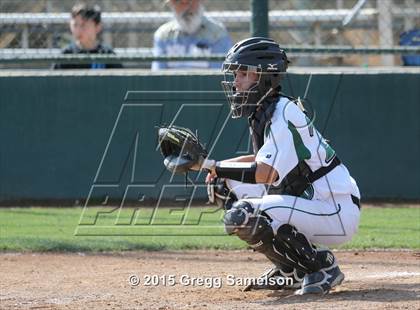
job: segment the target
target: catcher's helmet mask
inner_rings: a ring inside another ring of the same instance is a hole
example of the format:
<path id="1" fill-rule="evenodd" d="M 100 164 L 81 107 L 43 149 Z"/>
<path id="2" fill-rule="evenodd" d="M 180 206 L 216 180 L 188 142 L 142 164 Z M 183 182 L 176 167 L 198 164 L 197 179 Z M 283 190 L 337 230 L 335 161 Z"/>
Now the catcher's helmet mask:
<path id="1" fill-rule="evenodd" d="M 260 102 L 268 96 L 278 96 L 281 89 L 280 81 L 285 73 L 289 62 L 285 52 L 272 39 L 260 37 L 253 37 L 236 43 L 229 51 L 222 66 L 222 70 L 224 74 L 224 81 L 222 81 L 222 87 L 224 91 L 232 112 L 232 118 L 247 117 L 251 115 L 256 109 Z M 257 74 L 258 78 L 254 84 L 250 86 L 248 90 L 239 91 L 235 85 L 235 78 L 238 71 L 253 72 Z"/>

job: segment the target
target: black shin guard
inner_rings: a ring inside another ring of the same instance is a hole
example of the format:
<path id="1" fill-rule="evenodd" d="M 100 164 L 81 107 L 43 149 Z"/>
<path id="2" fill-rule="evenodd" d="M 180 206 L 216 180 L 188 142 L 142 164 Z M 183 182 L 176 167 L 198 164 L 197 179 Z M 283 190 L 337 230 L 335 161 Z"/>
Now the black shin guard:
<path id="1" fill-rule="evenodd" d="M 260 216 L 253 217 L 249 219 L 250 227 L 239 229 L 235 234 L 241 239 L 247 242 L 254 250 L 259 252 L 263 254 L 274 264 L 278 266 L 282 266 L 288 270 L 292 270 L 297 269 L 298 271 L 306 273 L 306 270 L 304 270 L 297 264 L 295 262 L 290 260 L 285 256 L 278 252 L 275 248 L 275 243 L 274 234 L 272 230 L 271 226 L 267 219 L 259 215 Z"/>
<path id="2" fill-rule="evenodd" d="M 318 271 L 323 268 L 333 265 L 334 261 L 334 255 L 328 250 L 318 251 L 303 234 L 297 231 L 295 227 L 289 224 L 283 224 L 278 230 L 274 242 L 275 248 L 289 259 L 295 262 L 309 273 Z"/>
<path id="3" fill-rule="evenodd" d="M 236 234 L 240 239 L 246 241 L 254 250 L 263 254 L 272 262 L 276 265 L 292 271 L 296 269 L 299 274 L 305 273 L 307 272 L 306 268 L 302 268 L 296 261 L 288 259 L 284 254 L 276 249 L 275 244 L 276 240 L 270 223 L 268 219 L 260 214 L 254 215 L 254 209 L 248 202 L 240 200 L 240 201 L 234 203 L 232 209 L 225 214 L 224 220 L 226 232 L 230 234 Z"/>
<path id="4" fill-rule="evenodd" d="M 251 204 L 246 201 L 240 200 L 233 204 L 232 209 L 226 213 L 224 219 L 226 232 L 230 234 L 236 234 L 240 239 L 246 241 L 254 250 L 263 254 L 272 262 L 283 270 L 288 270 L 295 273 L 300 278 L 305 274 L 311 273 L 330 266 L 334 265 L 334 256 L 329 250 L 317 251 L 316 249 L 303 234 L 299 232 L 292 225 L 286 224 L 282 225 L 277 231 L 277 235 L 275 236 L 272 229 L 270 221 L 267 217 L 259 213 L 255 214 L 254 209 Z"/>

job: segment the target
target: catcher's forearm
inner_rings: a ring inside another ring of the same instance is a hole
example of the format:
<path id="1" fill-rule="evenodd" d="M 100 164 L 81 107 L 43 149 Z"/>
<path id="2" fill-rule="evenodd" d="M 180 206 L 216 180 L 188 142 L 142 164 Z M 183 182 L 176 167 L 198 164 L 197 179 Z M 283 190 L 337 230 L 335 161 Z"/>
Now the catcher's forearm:
<path id="1" fill-rule="evenodd" d="M 230 179 L 239 181 L 247 183 L 256 183 L 256 178 L 255 180 L 257 166 L 257 162 L 233 162 L 225 161 L 217 162 L 214 160 L 209 159 L 205 159 L 202 164 L 201 168 L 208 170 L 211 172 L 215 172 L 218 177 Z"/>
<path id="2" fill-rule="evenodd" d="M 228 163 L 236 162 L 247 163 L 254 162 L 255 160 L 255 155 L 251 154 L 253 155 L 246 155 L 233 158 L 224 160 L 221 162 L 218 163 L 225 163 L 230 162 Z M 217 161 L 207 158 L 203 160 L 203 162 L 201 164 L 201 168 L 210 171 L 214 171 L 216 166 Z"/>
<path id="3" fill-rule="evenodd" d="M 224 178 L 240 181 L 245 183 L 249 183 L 256 184 L 256 178 L 257 162 L 217 162 L 215 168 L 216 175 L 219 177 Z"/>
<path id="4" fill-rule="evenodd" d="M 203 163 L 202 168 L 207 170 L 221 178 L 225 178 L 240 181 L 246 183 L 256 183 L 271 184 L 278 179 L 278 175 L 276 170 L 271 166 L 261 162 L 235 162 L 225 161 L 217 162 L 214 160 L 209 159 L 205 159 Z"/>

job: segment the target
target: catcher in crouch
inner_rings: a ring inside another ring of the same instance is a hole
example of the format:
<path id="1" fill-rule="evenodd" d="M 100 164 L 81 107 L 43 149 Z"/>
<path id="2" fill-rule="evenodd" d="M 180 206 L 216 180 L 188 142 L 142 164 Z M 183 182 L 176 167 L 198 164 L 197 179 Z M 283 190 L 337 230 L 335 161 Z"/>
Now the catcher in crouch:
<path id="1" fill-rule="evenodd" d="M 207 180 L 210 199 L 223 204 L 226 210 L 224 221 L 227 233 L 236 235 L 254 249 L 263 254 L 275 265 L 261 276 L 264 281 L 258 281 L 244 289 L 297 289 L 296 294 L 325 294 L 344 280 L 344 275 L 339 269 L 335 255 L 324 246 L 348 242 L 357 231 L 360 213 L 360 193 L 355 181 L 329 144 L 313 126 L 298 99 L 281 94 L 281 82 L 288 66 L 287 56 L 277 43 L 268 38 L 254 37 L 239 42 L 230 49 L 223 64 L 225 79 L 222 84 L 234 118 L 248 117 L 253 146 L 254 154 L 221 161 L 210 159 L 203 153 L 195 158 L 180 155 L 166 160 L 167 168 L 178 172 L 177 163 L 190 170 L 208 170 Z M 289 281 L 277 281 L 286 277 L 293 278 L 292 285 Z"/>

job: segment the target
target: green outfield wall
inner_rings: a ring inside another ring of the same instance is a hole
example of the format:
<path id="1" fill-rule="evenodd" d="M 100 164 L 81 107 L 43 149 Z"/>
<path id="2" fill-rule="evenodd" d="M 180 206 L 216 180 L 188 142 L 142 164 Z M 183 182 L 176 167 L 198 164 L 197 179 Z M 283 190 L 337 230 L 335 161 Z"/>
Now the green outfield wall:
<path id="1" fill-rule="evenodd" d="M 156 126 L 172 123 L 196 129 L 201 139 L 212 152 L 212 157 L 219 159 L 249 153 L 249 138 L 246 121 L 228 119 L 228 110 L 220 85 L 222 76 L 218 74 L 174 73 L 159 75 L 144 71 L 58 72 L 0 73 L 0 134 L 2 143 L 0 155 L 0 200 L 4 204 L 27 200 L 52 201 L 58 200 L 81 201 L 87 198 L 107 201 L 144 200 L 166 198 L 184 200 L 191 196 L 203 199 L 205 193 L 203 183 L 204 176 L 190 175 L 197 186 L 185 186 L 185 177 L 172 176 L 164 170 L 160 153 L 157 149 Z M 315 124 L 331 143 L 358 183 L 364 198 L 397 199 L 420 199 L 420 71 L 409 72 L 315 72 L 310 75 L 302 71 L 292 71 L 284 82 L 284 92 L 294 96 L 303 96 L 307 92 L 309 110 L 315 110 Z"/>

